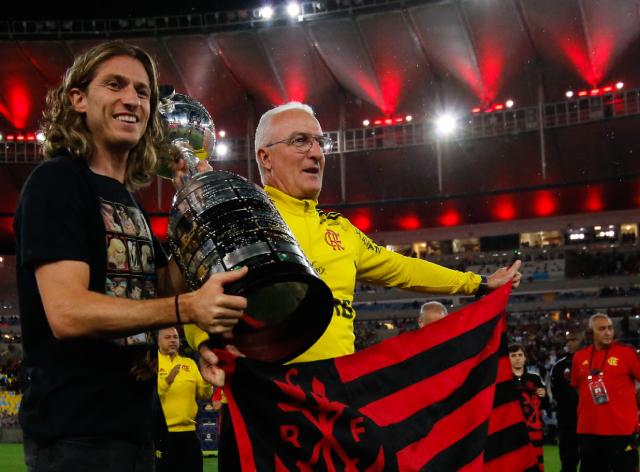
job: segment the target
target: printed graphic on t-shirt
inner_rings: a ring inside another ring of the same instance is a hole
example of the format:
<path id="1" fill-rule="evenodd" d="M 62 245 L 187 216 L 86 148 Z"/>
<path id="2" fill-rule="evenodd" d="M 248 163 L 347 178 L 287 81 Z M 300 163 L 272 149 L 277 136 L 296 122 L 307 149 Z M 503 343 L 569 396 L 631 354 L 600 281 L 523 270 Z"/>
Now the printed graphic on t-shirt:
<path id="1" fill-rule="evenodd" d="M 150 243 L 144 242 L 140 242 L 140 253 L 142 266 L 144 273 L 151 273 L 155 272 L 155 268 L 154 257 L 153 249 Z"/>
<path id="2" fill-rule="evenodd" d="M 122 229 L 120 225 L 116 222 L 115 210 L 113 205 L 101 199 L 101 211 L 105 227 L 109 231 L 121 233 Z"/>
<path id="3" fill-rule="evenodd" d="M 142 299 L 143 287 L 143 282 L 142 278 L 138 277 L 131 277 L 128 288 L 128 299 L 138 300 Z"/>
<path id="4" fill-rule="evenodd" d="M 114 204 L 120 225 L 124 233 L 131 236 L 136 236 L 138 232 L 136 227 L 133 222 L 133 219 L 129 215 L 127 211 L 125 206 L 121 204 L 116 203 Z"/>
<path id="5" fill-rule="evenodd" d="M 123 236 L 107 235 L 107 269 L 113 271 L 129 271 L 129 265 L 126 244 L 126 240 Z"/>
<path id="6" fill-rule="evenodd" d="M 137 231 L 137 236 L 146 239 L 150 239 L 150 232 L 148 228 L 145 220 L 141 212 L 136 208 L 132 207 L 128 207 L 129 213 L 133 218 L 133 221 L 136 227 Z"/>
<path id="7" fill-rule="evenodd" d="M 106 283 L 106 294 L 109 296 L 121 298 L 127 298 L 128 276 L 123 276 L 116 274 L 107 274 Z"/>
<path id="8" fill-rule="evenodd" d="M 141 272 L 142 269 L 141 266 L 139 254 L 138 244 L 135 240 L 127 239 L 127 245 L 129 254 L 129 258 L 130 270 L 133 272 Z"/>
<path id="9" fill-rule="evenodd" d="M 144 278 L 142 296 L 143 299 L 157 299 L 157 290 L 155 277 L 145 275 Z"/>

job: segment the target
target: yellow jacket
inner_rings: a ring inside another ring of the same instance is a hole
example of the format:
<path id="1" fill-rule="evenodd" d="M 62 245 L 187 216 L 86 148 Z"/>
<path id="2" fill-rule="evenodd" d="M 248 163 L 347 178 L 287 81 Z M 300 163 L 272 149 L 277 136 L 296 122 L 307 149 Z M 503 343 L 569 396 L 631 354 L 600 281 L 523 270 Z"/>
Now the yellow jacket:
<path id="1" fill-rule="evenodd" d="M 297 200 L 276 189 L 266 186 L 265 189 L 288 225 L 317 273 L 331 289 L 334 299 L 334 313 L 328 328 L 319 340 L 308 350 L 291 363 L 303 362 L 337 357 L 353 353 L 355 337 L 353 333 L 355 314 L 352 304 L 356 280 L 370 284 L 385 286 L 393 286 L 421 293 L 438 294 L 475 294 L 482 281 L 482 277 L 470 272 L 464 273 L 448 269 L 423 260 L 402 256 L 374 243 L 339 213 L 322 211 L 316 208 L 317 202 L 310 200 Z M 208 334 L 193 325 L 186 325 L 185 334 L 190 345 L 195 348 L 208 339 Z"/>
<path id="2" fill-rule="evenodd" d="M 164 355 L 159 352 L 158 357 L 159 362 L 158 391 L 168 428 L 170 432 L 194 431 L 196 427 L 195 418 L 198 411 L 196 400 L 211 400 L 213 393 L 213 387 L 204 381 L 195 362 L 191 358 L 182 357 L 176 354 L 173 361 L 169 355 Z M 181 369 L 170 386 L 165 379 L 176 364 L 181 364 Z"/>

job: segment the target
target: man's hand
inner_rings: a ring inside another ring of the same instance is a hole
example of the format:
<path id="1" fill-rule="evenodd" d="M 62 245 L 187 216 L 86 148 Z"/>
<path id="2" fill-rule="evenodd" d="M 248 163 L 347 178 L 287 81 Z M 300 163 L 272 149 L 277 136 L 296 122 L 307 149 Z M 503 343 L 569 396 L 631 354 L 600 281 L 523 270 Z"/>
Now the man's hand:
<path id="1" fill-rule="evenodd" d="M 223 369 L 217 366 L 218 362 L 218 358 L 208 346 L 204 342 L 199 346 L 200 358 L 200 371 L 202 376 L 205 381 L 217 387 L 223 387 L 225 380 L 225 373 Z M 224 348 L 233 354 L 242 357 L 246 357 L 233 346 L 228 345 Z"/>
<path id="2" fill-rule="evenodd" d="M 546 395 L 546 390 L 543 388 L 539 388 L 536 390 L 536 394 L 541 398 L 544 398 Z"/>
<path id="3" fill-rule="evenodd" d="M 184 300 L 188 322 L 195 324 L 201 329 L 209 333 L 222 333 L 231 330 L 243 313 L 247 306 L 247 300 L 243 297 L 224 294 L 224 285 L 240 279 L 248 272 L 248 267 L 243 267 L 242 269 L 212 275 L 202 287 L 197 291 L 180 296 L 181 308 Z"/>
<path id="4" fill-rule="evenodd" d="M 171 385 L 175 379 L 179 372 L 181 367 L 181 364 L 176 364 L 169 373 L 165 379 L 168 384 Z"/>
<path id="5" fill-rule="evenodd" d="M 502 268 L 487 278 L 487 294 L 501 287 L 510 281 L 514 282 L 512 286 L 514 289 L 519 286 L 522 274 L 518 271 L 521 265 L 521 261 L 517 260 L 510 268 Z"/>
<path id="6" fill-rule="evenodd" d="M 188 166 L 182 157 L 178 157 L 188 148 L 193 152 L 193 148 L 187 144 L 183 143 L 175 143 L 172 148 L 172 154 L 176 160 L 176 162 L 172 169 L 173 171 L 173 183 L 176 190 L 180 190 L 184 185 L 183 177 L 188 170 Z M 205 172 L 214 170 L 206 160 L 200 160 L 197 169 L 200 172 Z"/>

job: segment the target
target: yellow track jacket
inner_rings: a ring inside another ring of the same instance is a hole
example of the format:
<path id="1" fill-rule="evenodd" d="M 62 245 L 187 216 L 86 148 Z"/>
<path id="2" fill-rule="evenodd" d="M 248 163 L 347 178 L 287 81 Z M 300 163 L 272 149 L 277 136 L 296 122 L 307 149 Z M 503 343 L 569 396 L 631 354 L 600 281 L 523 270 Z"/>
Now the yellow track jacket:
<path id="1" fill-rule="evenodd" d="M 482 281 L 482 277 L 471 272 L 464 273 L 448 269 L 423 260 L 402 256 L 376 244 L 339 213 L 321 211 L 314 200 L 299 200 L 267 185 L 265 189 L 288 225 L 317 273 L 331 289 L 334 299 L 334 310 L 332 320 L 322 337 L 307 351 L 291 362 L 295 363 L 339 357 L 354 352 L 354 321 L 356 314 L 352 305 L 356 280 L 368 284 L 397 287 L 421 293 L 436 294 L 475 294 Z M 193 325 L 186 325 L 185 334 L 190 345 L 195 348 L 208 339 L 208 334 Z"/>
<path id="2" fill-rule="evenodd" d="M 172 361 L 170 356 L 158 352 L 159 365 L 158 384 L 158 391 L 168 428 L 170 432 L 194 431 L 196 427 L 195 418 L 198 411 L 196 400 L 211 400 L 213 393 L 213 387 L 204 381 L 196 364 L 192 359 L 176 355 Z M 165 379 L 176 364 L 181 364 L 181 369 L 170 386 Z"/>

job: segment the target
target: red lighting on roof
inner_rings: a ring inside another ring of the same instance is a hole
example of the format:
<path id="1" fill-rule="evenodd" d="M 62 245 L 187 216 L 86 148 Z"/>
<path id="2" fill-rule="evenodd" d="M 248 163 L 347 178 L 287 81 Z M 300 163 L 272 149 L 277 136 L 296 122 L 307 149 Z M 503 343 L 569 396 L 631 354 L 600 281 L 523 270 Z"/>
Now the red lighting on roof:
<path id="1" fill-rule="evenodd" d="M 395 119 L 396 124 L 397 123 L 405 121 L 404 120 L 403 118 L 399 117 Z"/>
<path id="2" fill-rule="evenodd" d="M 9 141 L 11 141 L 15 139 L 14 135 L 7 135 L 6 138 Z"/>
<path id="3" fill-rule="evenodd" d="M 375 120 L 374 123 L 374 125 L 378 125 L 382 124 L 382 120 Z"/>
<path id="4" fill-rule="evenodd" d="M 496 110 L 500 110 L 504 108 L 504 106 L 502 105 L 495 105 L 494 109 Z"/>
<path id="5" fill-rule="evenodd" d="M 24 136 L 20 135 L 17 137 L 18 138 L 16 139 L 21 141 L 25 139 Z"/>
<path id="6" fill-rule="evenodd" d="M 370 230 L 372 225 L 371 221 L 367 216 L 358 214 L 360 215 L 357 215 L 353 218 L 351 220 L 356 227 L 362 231 L 366 232 Z"/>
<path id="7" fill-rule="evenodd" d="M 600 94 L 600 89 L 595 89 L 591 90 L 590 94 L 593 96 L 593 95 L 597 95 Z"/>
<path id="8" fill-rule="evenodd" d="M 417 216 L 411 215 L 402 218 L 398 220 L 398 223 L 401 228 L 405 230 L 413 230 L 420 229 L 421 225 L 420 221 Z"/>
<path id="9" fill-rule="evenodd" d="M 606 92 L 612 91 L 613 87 L 612 86 L 608 86 L 604 88 L 603 91 Z"/>
<path id="10" fill-rule="evenodd" d="M 444 213 L 440 219 L 440 223 L 444 226 L 454 226 L 458 224 L 460 220 L 460 216 L 459 215 L 455 210 L 451 209 L 449 209 Z"/>
<path id="11" fill-rule="evenodd" d="M 588 92 L 586 91 L 582 91 L 577 94 L 580 96 L 586 96 Z"/>
<path id="12" fill-rule="evenodd" d="M 391 119 L 386 119 L 385 122 L 385 124 L 392 124 L 393 120 Z"/>
<path id="13" fill-rule="evenodd" d="M 27 139 L 28 141 L 32 141 L 35 140 L 35 136 L 33 135 L 27 135 Z"/>
<path id="14" fill-rule="evenodd" d="M 485 113 L 488 113 L 493 111 L 493 109 L 491 108 L 487 108 L 489 109 L 485 109 Z"/>
<path id="15" fill-rule="evenodd" d="M 477 113 L 481 112 L 481 108 L 477 107 L 478 108 L 473 108 L 472 111 L 472 113 Z"/>

